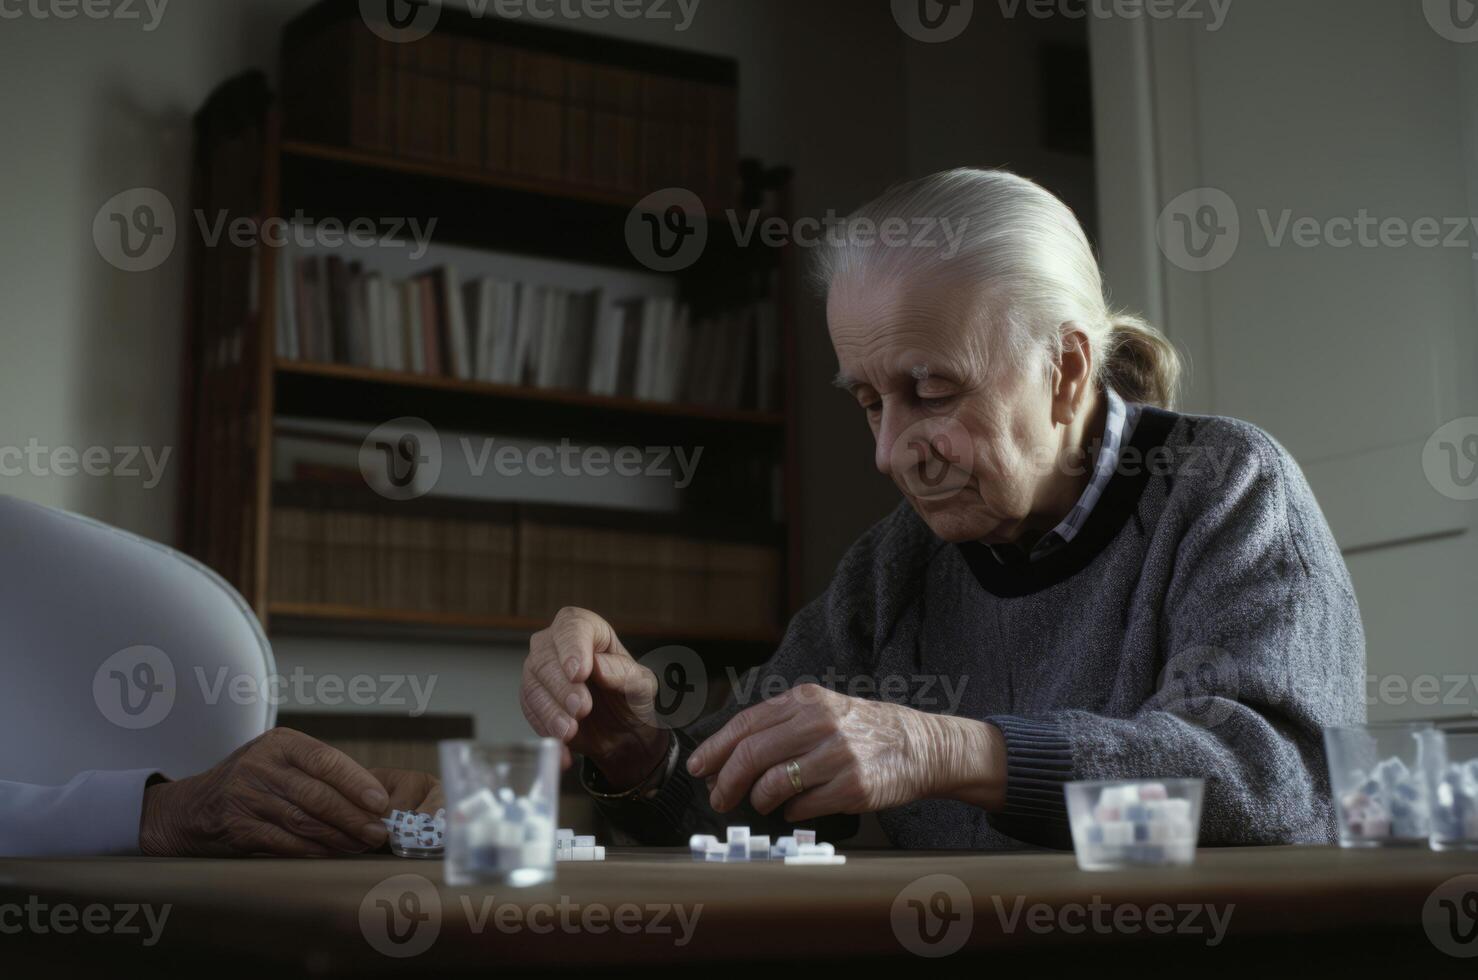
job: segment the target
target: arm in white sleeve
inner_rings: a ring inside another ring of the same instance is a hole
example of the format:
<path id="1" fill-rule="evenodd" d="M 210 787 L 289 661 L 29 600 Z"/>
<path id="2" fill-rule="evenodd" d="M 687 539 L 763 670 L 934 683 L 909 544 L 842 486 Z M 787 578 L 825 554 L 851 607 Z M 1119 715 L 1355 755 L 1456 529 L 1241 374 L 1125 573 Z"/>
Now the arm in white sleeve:
<path id="1" fill-rule="evenodd" d="M 118 771 L 84 771 L 63 786 L 44 786 L 0 780 L 0 857 L 50 856 L 121 855 L 139 853 L 139 829 L 145 787 L 157 769 Z"/>

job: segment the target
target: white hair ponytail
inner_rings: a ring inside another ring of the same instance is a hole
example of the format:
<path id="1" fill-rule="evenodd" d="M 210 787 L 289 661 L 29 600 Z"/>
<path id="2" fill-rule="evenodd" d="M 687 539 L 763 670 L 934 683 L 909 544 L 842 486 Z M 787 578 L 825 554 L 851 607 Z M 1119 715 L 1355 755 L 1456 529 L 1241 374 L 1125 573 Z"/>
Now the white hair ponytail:
<path id="1" fill-rule="evenodd" d="M 1156 327 L 1137 315 L 1121 312 L 1113 315 L 1110 322 L 1110 333 L 1104 356 L 1104 379 L 1117 392 L 1127 400 L 1168 408 L 1173 407 L 1176 401 L 1182 368 L 1181 358 L 1172 343 Z"/>
<path id="2" fill-rule="evenodd" d="M 913 231 L 888 245 L 885 238 L 850 234 L 821 248 L 816 277 L 826 290 L 838 279 L 932 279 L 976 287 L 976 295 L 998 301 L 1002 312 L 994 321 L 996 347 L 1022 368 L 1035 356 L 1060 351 L 1062 325 L 1071 322 L 1085 332 L 1095 356 L 1097 377 L 1127 400 L 1170 408 L 1175 402 L 1182 364 L 1175 349 L 1159 330 L 1138 316 L 1109 309 L 1097 261 L 1079 222 L 1066 205 L 1035 182 L 1001 170 L 955 169 L 895 186 L 848 217 L 848 227 L 855 230 L 862 222 L 877 230 L 904 222 Z M 917 231 L 933 226 L 934 234 L 920 245 Z"/>

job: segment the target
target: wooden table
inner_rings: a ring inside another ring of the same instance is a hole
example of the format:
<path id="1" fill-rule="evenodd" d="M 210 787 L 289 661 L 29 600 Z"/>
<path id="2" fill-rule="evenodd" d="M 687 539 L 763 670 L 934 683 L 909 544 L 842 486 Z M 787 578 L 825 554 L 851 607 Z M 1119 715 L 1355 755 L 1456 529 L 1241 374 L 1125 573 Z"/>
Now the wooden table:
<path id="1" fill-rule="evenodd" d="M 329 861 L 104 859 L 0 859 L 0 958 L 7 976 L 32 975 L 10 969 L 165 969 L 212 976 L 467 971 L 498 977 L 574 966 L 607 975 L 680 971 L 704 978 L 824 960 L 846 967 L 971 972 L 1073 967 L 1141 973 L 1182 962 L 1204 973 L 1333 968 L 1400 969 L 1403 977 L 1478 976 L 1478 958 L 1457 958 L 1437 946 L 1478 955 L 1478 918 L 1466 919 L 1464 894 L 1478 907 L 1478 854 L 1282 847 L 1201 850 L 1195 868 L 1115 873 L 1081 873 L 1070 855 L 930 852 L 849 852 L 845 867 L 698 864 L 674 849 L 612 849 L 604 864 L 560 864 L 555 882 L 531 888 L 448 888 L 439 863 L 380 856 Z M 1443 900 L 1455 901 L 1456 917 L 1446 924 Z M 155 919 L 138 910 L 125 922 L 128 907 L 148 906 Z"/>

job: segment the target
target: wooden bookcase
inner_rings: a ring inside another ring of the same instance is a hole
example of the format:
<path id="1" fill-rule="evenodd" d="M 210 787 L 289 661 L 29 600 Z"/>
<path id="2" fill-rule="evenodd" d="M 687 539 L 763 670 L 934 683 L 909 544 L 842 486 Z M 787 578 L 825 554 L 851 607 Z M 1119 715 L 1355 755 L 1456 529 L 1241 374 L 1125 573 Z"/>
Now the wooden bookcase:
<path id="1" fill-rule="evenodd" d="M 275 342 L 279 258 L 274 247 L 192 242 L 183 379 L 182 441 L 185 477 L 178 520 L 182 547 L 220 572 L 239 589 L 271 632 L 461 637 L 465 634 L 519 636 L 545 625 L 534 618 L 271 601 L 275 448 L 284 418 L 375 424 L 410 414 L 445 429 L 528 436 L 553 435 L 645 445 L 704 444 L 723 477 L 676 515 L 610 513 L 604 520 L 643 528 L 668 520 L 671 534 L 773 536 L 781 567 L 774 622 L 625 623 L 620 609 L 604 610 L 634 646 L 687 641 L 726 666 L 766 657 L 799 601 L 794 328 L 795 255 L 757 245 L 747 250 L 725 239 L 726 218 L 717 220 L 701 261 L 676 275 L 683 300 L 696 308 L 723 308 L 758 271 L 778 287 L 781 378 L 779 410 L 724 409 L 378 370 L 350 365 L 281 360 Z M 454 162 L 432 161 L 350 146 L 330 132 L 321 140 L 308 138 L 299 122 L 285 139 L 283 108 L 261 74 L 252 72 L 221 85 L 197 115 L 193 196 L 195 209 L 263 220 L 303 213 L 313 220 L 407 214 L 438 218 L 437 240 L 473 248 L 637 269 L 623 237 L 626 218 L 643 194 L 574 186 L 564 179 L 538 180 Z M 442 23 L 462 32 L 501 28 L 458 21 L 447 11 Z M 786 193 L 772 171 L 770 197 L 784 214 Z M 324 17 L 345 5 L 327 0 L 305 17 Z M 665 49 L 642 46 L 641 55 L 660 65 Z M 751 195 L 735 174 L 735 201 Z M 696 56 L 672 51 L 679 70 Z M 765 480 L 732 475 L 764 471 Z M 531 37 L 525 24 L 512 40 Z"/>

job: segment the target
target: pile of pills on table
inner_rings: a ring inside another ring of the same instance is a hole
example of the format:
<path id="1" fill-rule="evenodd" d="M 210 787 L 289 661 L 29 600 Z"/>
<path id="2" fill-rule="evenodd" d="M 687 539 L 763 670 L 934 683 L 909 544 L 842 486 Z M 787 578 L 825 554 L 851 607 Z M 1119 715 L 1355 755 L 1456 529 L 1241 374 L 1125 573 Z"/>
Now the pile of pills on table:
<path id="1" fill-rule="evenodd" d="M 394 809 L 389 816 L 381 819 L 389 832 L 392 850 L 396 852 L 430 852 L 439 853 L 443 850 L 446 825 L 446 809 L 440 809 L 434 814 Z"/>
<path id="2" fill-rule="evenodd" d="M 1345 837 L 1354 840 L 1409 840 L 1426 839 L 1429 831 L 1429 813 L 1425 798 L 1422 773 L 1411 769 L 1400 758 L 1392 757 L 1378 763 L 1367 773 L 1357 769 L 1348 784 L 1356 786 L 1341 797 L 1339 810 Z"/>
<path id="3" fill-rule="evenodd" d="M 555 840 L 555 861 L 605 861 L 605 847 L 597 844 L 593 835 L 576 835 L 572 829 L 562 828 L 557 830 Z"/>
<path id="4" fill-rule="evenodd" d="M 1478 757 L 1463 763 L 1449 763 L 1434 789 L 1435 795 L 1431 811 L 1432 835 L 1437 841 L 1478 841 Z"/>
<path id="5" fill-rule="evenodd" d="M 726 840 L 721 842 L 713 835 L 693 835 L 690 839 L 690 852 L 694 861 L 725 863 L 783 861 L 787 865 L 841 865 L 846 863 L 846 856 L 836 855 L 833 844 L 816 841 L 814 830 L 795 830 L 792 835 L 779 837 L 772 845 L 769 835 L 751 835 L 747 826 L 729 826 L 726 833 Z"/>
<path id="6" fill-rule="evenodd" d="M 457 804 L 452 810 L 453 832 L 462 834 L 471 865 L 477 869 L 497 872 L 549 865 L 554 847 L 554 830 L 551 805 L 540 796 L 517 796 L 506 786 L 494 792 L 485 788 Z"/>
<path id="7" fill-rule="evenodd" d="M 1148 864 L 1189 860 L 1196 844 L 1196 833 L 1189 799 L 1170 799 L 1164 784 L 1150 782 L 1137 784 L 1104 787 L 1089 817 L 1083 820 L 1077 830 L 1077 836 L 1092 852 L 1092 861 Z"/>

